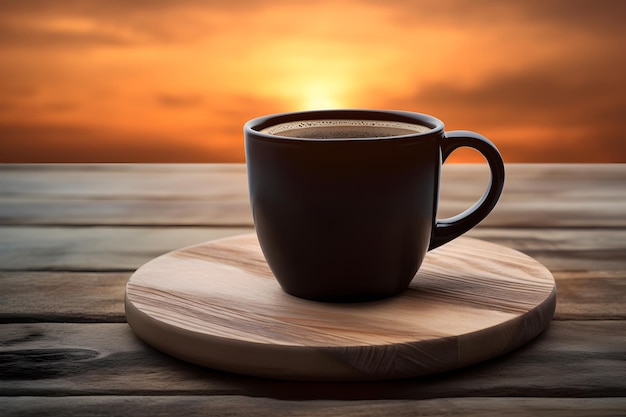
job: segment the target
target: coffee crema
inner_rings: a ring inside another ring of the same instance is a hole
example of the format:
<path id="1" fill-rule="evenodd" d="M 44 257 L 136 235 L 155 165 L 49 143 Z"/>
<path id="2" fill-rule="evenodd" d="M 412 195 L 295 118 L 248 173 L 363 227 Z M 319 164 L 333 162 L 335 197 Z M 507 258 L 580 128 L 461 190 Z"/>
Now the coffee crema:
<path id="1" fill-rule="evenodd" d="M 288 122 L 274 125 L 260 130 L 261 133 L 285 137 L 309 139 L 342 139 L 375 138 L 392 137 L 412 134 L 429 132 L 431 128 L 422 125 L 410 123 L 394 121 L 368 120 L 336 119 L 321 119 L 319 120 L 305 120 Z"/>

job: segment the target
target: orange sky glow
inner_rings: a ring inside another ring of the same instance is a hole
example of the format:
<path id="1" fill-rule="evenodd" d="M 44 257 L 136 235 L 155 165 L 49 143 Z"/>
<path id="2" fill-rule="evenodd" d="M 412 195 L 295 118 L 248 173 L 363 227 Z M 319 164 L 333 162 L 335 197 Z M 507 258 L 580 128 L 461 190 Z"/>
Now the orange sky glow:
<path id="1" fill-rule="evenodd" d="M 322 108 L 363 108 L 400 109 L 432 114 L 445 122 L 447 130 L 466 129 L 482 133 L 498 145 L 506 162 L 626 162 L 626 25 L 626 2 L 618 0 L 549 0 L 538 2 L 482 0 L 434 0 L 416 1 L 353 0 L 296 2 L 283 0 L 211 1 L 184 0 L 176 1 L 71 0 L 60 2 L 37 0 L 0 2 L 0 162 L 244 162 L 242 126 L 248 119 L 269 113 Z M 453 161 L 468 162 L 481 159 L 471 151 L 458 154 Z"/>

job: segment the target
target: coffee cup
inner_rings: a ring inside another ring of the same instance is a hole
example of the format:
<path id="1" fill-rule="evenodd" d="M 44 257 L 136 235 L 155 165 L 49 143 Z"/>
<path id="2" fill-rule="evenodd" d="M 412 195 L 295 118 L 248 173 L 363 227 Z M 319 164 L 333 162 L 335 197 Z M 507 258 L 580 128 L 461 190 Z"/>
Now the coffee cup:
<path id="1" fill-rule="evenodd" d="M 358 302 L 389 297 L 404 291 L 413 279 L 427 252 L 452 240 L 474 227 L 489 214 L 498 201 L 504 185 L 504 165 L 498 149 L 485 137 L 470 131 L 444 131 L 444 123 L 429 115 L 404 111 L 343 109 L 296 112 L 270 115 L 249 120 L 244 127 L 246 161 L 250 199 L 255 228 L 261 249 L 273 274 L 285 292 L 306 299 L 329 302 Z M 484 156 L 490 169 L 491 178 L 483 197 L 465 212 L 448 219 L 436 219 L 442 163 L 459 147 L 473 148 Z"/>

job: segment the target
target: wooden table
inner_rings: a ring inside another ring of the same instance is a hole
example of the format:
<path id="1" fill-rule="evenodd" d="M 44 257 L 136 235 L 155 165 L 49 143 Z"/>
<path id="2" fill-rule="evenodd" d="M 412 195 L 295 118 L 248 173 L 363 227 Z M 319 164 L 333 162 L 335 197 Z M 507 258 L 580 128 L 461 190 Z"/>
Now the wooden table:
<path id="1" fill-rule="evenodd" d="M 0 415 L 193 415 L 396 415 L 520 415 L 542 413 L 561 415 L 626 415 L 626 307 L 623 300 L 626 288 L 626 165 L 508 165 L 506 189 L 496 210 L 468 235 L 518 249 L 545 264 L 557 279 L 558 303 L 554 320 L 537 339 L 508 355 L 455 372 L 406 380 L 360 383 L 314 383 L 265 380 L 220 372 L 184 363 L 154 350 L 137 338 L 125 322 L 123 298 L 125 283 L 136 268 L 156 256 L 187 245 L 253 230 L 248 203 L 244 165 L 0 165 Z M 461 211 L 482 193 L 488 173 L 483 165 L 446 165 L 442 188 L 442 217 Z"/>

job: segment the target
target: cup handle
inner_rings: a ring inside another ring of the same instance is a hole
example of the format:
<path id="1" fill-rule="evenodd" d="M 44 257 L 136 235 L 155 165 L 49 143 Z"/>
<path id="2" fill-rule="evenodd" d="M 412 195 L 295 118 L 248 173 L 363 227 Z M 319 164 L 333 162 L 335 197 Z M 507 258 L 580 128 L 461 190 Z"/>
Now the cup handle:
<path id="1" fill-rule="evenodd" d="M 470 131 L 452 131 L 446 132 L 441 144 L 442 164 L 453 151 L 461 147 L 469 147 L 475 149 L 483 155 L 488 163 L 490 170 L 490 182 L 483 196 L 471 207 L 458 215 L 441 220 L 436 219 L 428 250 L 436 248 L 458 237 L 474 227 L 488 215 L 495 206 L 503 190 L 505 174 L 503 160 L 498 150 L 493 143 L 483 136 Z"/>

